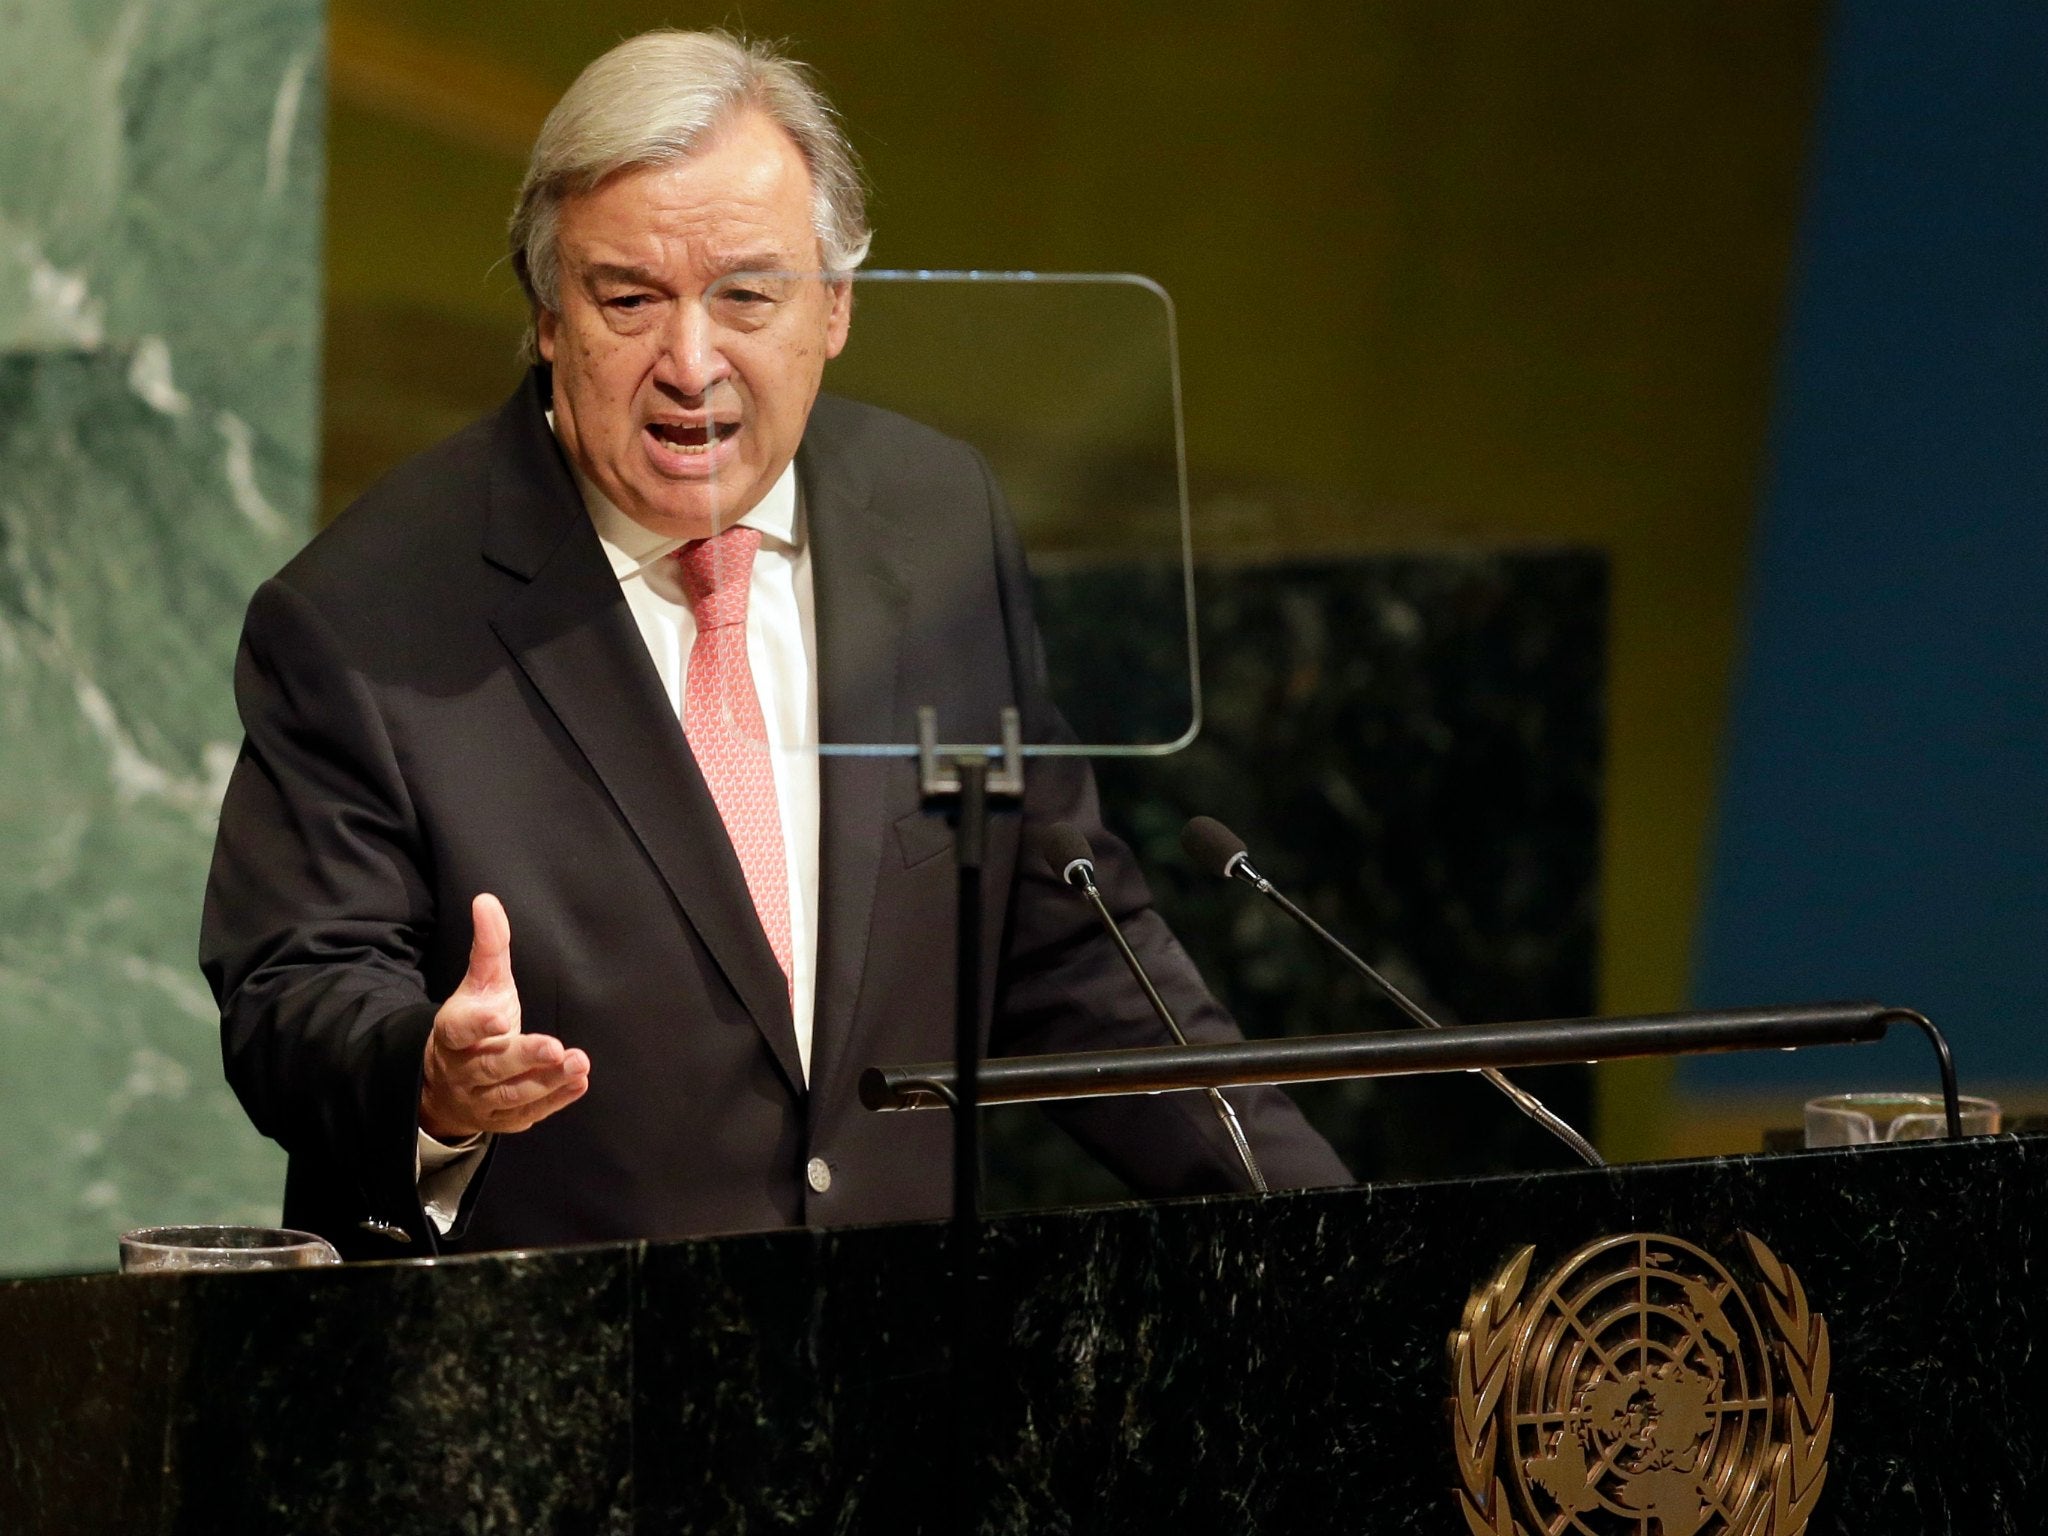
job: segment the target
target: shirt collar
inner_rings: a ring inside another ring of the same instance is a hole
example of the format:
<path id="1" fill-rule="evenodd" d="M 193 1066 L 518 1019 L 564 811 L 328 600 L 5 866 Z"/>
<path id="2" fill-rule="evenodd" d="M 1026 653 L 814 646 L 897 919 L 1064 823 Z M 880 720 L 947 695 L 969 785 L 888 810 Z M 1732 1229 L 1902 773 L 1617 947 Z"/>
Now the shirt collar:
<path id="1" fill-rule="evenodd" d="M 615 574 L 623 583 L 689 541 L 666 537 L 639 524 L 613 504 L 571 458 L 570 467 L 585 506 Z M 757 530 L 763 535 L 763 547 L 793 554 L 799 545 L 797 478 L 793 459 L 756 505 L 736 523 Z M 552 429 L 553 412 L 547 414 Z"/>

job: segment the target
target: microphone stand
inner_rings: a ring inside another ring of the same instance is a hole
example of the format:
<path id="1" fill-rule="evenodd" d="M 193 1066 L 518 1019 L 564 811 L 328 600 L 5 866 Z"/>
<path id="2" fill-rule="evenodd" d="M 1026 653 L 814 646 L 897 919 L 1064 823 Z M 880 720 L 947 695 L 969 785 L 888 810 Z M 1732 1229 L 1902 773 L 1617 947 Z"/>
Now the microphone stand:
<path id="1" fill-rule="evenodd" d="M 1440 1031 L 1444 1026 L 1255 869 L 1243 841 L 1214 817 L 1190 819 L 1182 831 L 1182 846 L 1196 863 L 1227 880 L 1249 885 L 1332 950 L 1420 1027 Z M 1475 1069 L 1526 1116 L 1561 1140 L 1590 1167 L 1605 1166 L 1602 1156 L 1584 1136 L 1534 1096 L 1490 1065 Z"/>
<path id="2" fill-rule="evenodd" d="M 1061 877 L 1092 904 L 1130 973 L 1144 993 L 1154 1013 L 1178 1045 L 1188 1046 L 1187 1038 L 1105 904 L 1093 877 L 1092 861 L 1077 858 L 1069 863 Z M 1218 1088 L 1210 1087 L 1204 1090 L 1256 1194 L 1269 1193 L 1269 1186 L 1251 1148 L 1237 1113 Z"/>
<path id="3" fill-rule="evenodd" d="M 1247 857 L 1240 852 L 1233 861 L 1247 883 L 1321 940 L 1421 1027 L 1438 1031 L 1445 1027 L 1349 947 L 1336 939 L 1326 928 L 1252 867 Z M 1480 1075 L 1526 1116 L 1549 1131 L 1592 1167 L 1606 1166 L 1603 1157 L 1583 1135 L 1531 1093 L 1511 1081 L 1494 1067 L 1478 1068 Z"/>
<path id="4" fill-rule="evenodd" d="M 978 1525 L 974 1474 L 979 1450 L 975 1431 L 980 1419 L 973 1394 L 977 1358 L 974 1297 L 982 1203 L 982 1186 L 979 1004 L 982 990 L 983 878 L 991 804 L 1022 801 L 1024 782 L 1020 716 L 1014 707 L 1001 710 L 999 746 L 939 745 L 936 708 L 921 705 L 917 710 L 920 795 L 927 809 L 949 807 L 955 826 L 956 880 L 955 966 L 956 970 L 955 1057 L 929 1085 L 953 1109 L 953 1208 L 947 1243 L 951 1254 L 952 1410 L 956 1442 L 951 1465 L 956 1528 L 965 1532 Z"/>

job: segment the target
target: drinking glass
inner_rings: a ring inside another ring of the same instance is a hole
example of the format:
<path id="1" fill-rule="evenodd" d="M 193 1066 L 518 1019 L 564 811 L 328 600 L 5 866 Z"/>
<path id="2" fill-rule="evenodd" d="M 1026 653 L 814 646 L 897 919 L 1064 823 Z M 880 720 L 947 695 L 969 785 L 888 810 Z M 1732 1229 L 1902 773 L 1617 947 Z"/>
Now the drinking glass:
<path id="1" fill-rule="evenodd" d="M 1805 1105 L 1805 1145 L 1809 1148 L 1872 1144 L 1946 1138 L 1947 1130 L 1943 1101 L 1939 1094 L 1888 1092 L 1850 1092 L 1814 1098 Z M 1959 1100 L 1961 1127 L 1965 1136 L 1997 1134 L 2001 1125 L 2001 1105 L 1987 1098 L 1963 1096 Z"/>
<path id="2" fill-rule="evenodd" d="M 192 1225 L 142 1228 L 124 1234 L 120 1241 L 121 1270 L 125 1273 L 185 1271 L 242 1271 L 309 1267 L 340 1264 L 340 1255 L 331 1245 L 314 1234 L 286 1229 L 231 1225 Z"/>

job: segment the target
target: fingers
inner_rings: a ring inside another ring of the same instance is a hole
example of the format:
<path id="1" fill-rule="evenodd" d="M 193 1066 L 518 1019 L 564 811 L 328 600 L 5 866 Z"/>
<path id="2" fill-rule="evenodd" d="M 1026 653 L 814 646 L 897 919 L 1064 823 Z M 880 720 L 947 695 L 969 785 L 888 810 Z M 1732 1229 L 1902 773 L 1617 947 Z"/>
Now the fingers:
<path id="1" fill-rule="evenodd" d="M 561 1067 L 569 1054 L 559 1040 L 549 1036 L 521 1034 L 511 1036 L 489 1037 L 466 1053 L 470 1059 L 467 1074 L 472 1081 L 482 1084 L 506 1081 L 533 1071 Z"/>
<path id="2" fill-rule="evenodd" d="M 509 919 L 500 900 L 490 893 L 480 893 L 472 901 L 473 936 L 467 971 L 458 991 L 489 992 L 511 988 L 513 984 L 510 957 L 511 940 Z"/>
<path id="3" fill-rule="evenodd" d="M 502 1043 L 491 1042 L 472 1052 L 431 1052 L 422 1095 L 422 1127 L 446 1140 L 445 1131 L 462 1135 L 523 1130 L 582 1096 L 588 1085 L 590 1061 L 584 1050 L 564 1048 L 560 1041 L 548 1036 L 518 1036 Z"/>
<path id="4" fill-rule="evenodd" d="M 479 1086 L 478 1097 L 492 1111 L 503 1112 L 519 1111 L 568 1086 L 580 1086 L 587 1081 L 587 1070 L 570 1072 L 564 1064 L 540 1069 Z"/>
<path id="5" fill-rule="evenodd" d="M 531 1105 L 511 1123 L 501 1127 L 507 1132 L 527 1129 L 580 1099 L 588 1089 L 587 1077 L 561 1085 Z"/>
<path id="6" fill-rule="evenodd" d="M 583 1096 L 588 1087 L 589 1058 L 581 1051 L 567 1052 L 559 1064 L 479 1087 L 476 1096 L 479 1117 L 484 1129 L 505 1134 L 526 1129 Z"/>
<path id="7" fill-rule="evenodd" d="M 489 1046 L 502 1046 L 519 1035 L 521 1015 L 516 994 L 482 997 L 459 991 L 448 999 L 437 1012 L 433 1027 L 433 1047 L 448 1052 L 466 1052 Z"/>
<path id="8" fill-rule="evenodd" d="M 520 1002 L 511 967 L 509 918 L 497 897 L 481 892 L 472 901 L 473 934 L 467 969 L 461 983 L 436 1012 L 423 1064 L 420 1126 L 443 1139 L 471 1134 L 522 1130 L 575 1101 L 587 1090 L 590 1061 L 584 1051 L 567 1048 L 554 1036 L 522 1034 Z"/>

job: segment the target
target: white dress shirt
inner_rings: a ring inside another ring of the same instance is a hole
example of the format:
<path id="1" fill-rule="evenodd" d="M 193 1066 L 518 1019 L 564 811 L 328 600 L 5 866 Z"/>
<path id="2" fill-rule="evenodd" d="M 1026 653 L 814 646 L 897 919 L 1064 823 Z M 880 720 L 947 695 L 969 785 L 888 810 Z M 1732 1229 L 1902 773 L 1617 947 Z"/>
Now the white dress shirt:
<path id="1" fill-rule="evenodd" d="M 816 637 L 812 572 L 793 462 L 739 523 L 763 535 L 749 581 L 747 651 L 761 707 L 786 849 L 790 909 L 793 1013 L 799 1060 L 807 1080 L 812 1053 L 818 916 L 819 808 Z M 577 470 L 578 488 L 676 717 L 679 721 L 696 624 L 670 555 L 685 542 L 652 532 L 623 513 Z M 484 1137 L 449 1146 L 419 1132 L 418 1179 L 422 1204 L 440 1232 L 451 1228 L 470 1179 L 481 1160 Z M 592 1061 L 592 1073 L 604 1071 L 604 1063 Z"/>

